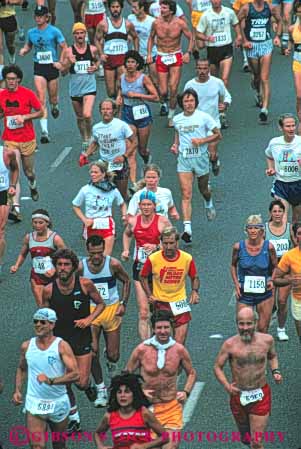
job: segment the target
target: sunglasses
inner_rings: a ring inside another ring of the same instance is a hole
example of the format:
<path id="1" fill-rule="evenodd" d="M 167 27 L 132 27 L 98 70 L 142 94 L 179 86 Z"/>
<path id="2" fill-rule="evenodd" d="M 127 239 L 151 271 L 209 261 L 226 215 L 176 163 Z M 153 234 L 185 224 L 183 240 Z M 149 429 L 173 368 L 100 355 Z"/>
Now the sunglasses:
<path id="1" fill-rule="evenodd" d="M 33 319 L 34 324 L 38 324 L 39 323 L 43 325 L 45 325 L 47 322 L 47 320 L 34 319 L 34 321 Z"/>

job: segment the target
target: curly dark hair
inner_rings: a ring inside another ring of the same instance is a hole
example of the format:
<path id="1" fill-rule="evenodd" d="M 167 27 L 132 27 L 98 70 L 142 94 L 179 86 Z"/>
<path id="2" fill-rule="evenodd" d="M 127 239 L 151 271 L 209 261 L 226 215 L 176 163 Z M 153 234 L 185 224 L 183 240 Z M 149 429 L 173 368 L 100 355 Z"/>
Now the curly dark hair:
<path id="1" fill-rule="evenodd" d="M 23 73 L 20 67 L 14 64 L 10 64 L 12 65 L 5 66 L 2 71 L 2 76 L 5 81 L 7 74 L 9 73 L 14 73 L 20 81 L 21 82 L 23 78 Z"/>
<path id="2" fill-rule="evenodd" d="M 125 54 L 124 65 L 125 66 L 126 66 L 127 60 L 130 59 L 134 59 L 137 63 L 138 64 L 137 69 L 139 71 L 143 69 L 144 65 L 144 60 L 142 56 L 140 55 L 138 51 L 134 50 L 130 50 Z"/>
<path id="3" fill-rule="evenodd" d="M 139 375 L 132 373 L 124 372 L 119 375 L 113 377 L 109 388 L 110 394 L 109 400 L 108 411 L 111 412 L 116 411 L 120 409 L 120 405 L 117 400 L 117 392 L 122 385 L 126 386 L 130 389 L 133 394 L 133 402 L 132 407 L 136 410 L 140 409 L 142 406 L 149 407 L 151 404 L 145 395 L 142 389 L 143 378 Z"/>
<path id="4" fill-rule="evenodd" d="M 64 259 L 71 260 L 74 272 L 78 269 L 79 264 L 79 260 L 75 253 L 70 249 L 68 248 L 61 248 L 56 251 L 50 256 L 52 260 L 54 267 L 56 267 L 58 259 Z"/>

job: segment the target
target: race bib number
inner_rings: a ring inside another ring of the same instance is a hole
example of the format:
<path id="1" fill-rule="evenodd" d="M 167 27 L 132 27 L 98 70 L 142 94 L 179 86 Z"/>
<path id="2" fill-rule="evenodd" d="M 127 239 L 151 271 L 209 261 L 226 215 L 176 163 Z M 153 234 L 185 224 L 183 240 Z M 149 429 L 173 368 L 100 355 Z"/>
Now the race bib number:
<path id="1" fill-rule="evenodd" d="M 18 124 L 16 121 L 16 116 L 8 116 L 10 117 L 6 117 L 7 128 L 12 130 L 24 127 L 24 124 Z"/>
<path id="2" fill-rule="evenodd" d="M 185 312 L 190 312 L 191 310 L 191 309 L 186 299 L 185 299 L 178 301 L 169 303 L 171 308 L 171 310 L 174 316 L 181 314 Z"/>
<path id="3" fill-rule="evenodd" d="M 169 65 L 173 64 L 177 62 L 177 58 L 175 54 L 170 54 L 172 55 L 167 55 L 161 56 L 161 60 L 163 64 L 168 65 Z"/>
<path id="4" fill-rule="evenodd" d="M 135 120 L 143 119 L 144 118 L 149 117 L 149 111 L 146 105 L 137 105 L 132 108 L 133 116 Z"/>
<path id="5" fill-rule="evenodd" d="M 96 283 L 94 284 L 102 298 L 105 300 L 108 300 L 109 298 L 109 294 L 108 283 Z"/>
<path id="6" fill-rule="evenodd" d="M 114 171 L 119 171 L 123 169 L 123 163 L 115 163 L 111 161 L 108 164 L 108 170 L 109 172 Z"/>
<path id="7" fill-rule="evenodd" d="M 32 264 L 34 272 L 38 274 L 43 274 L 52 269 L 53 269 L 53 265 L 52 264 L 51 259 L 48 255 L 47 257 L 34 257 L 32 261 Z"/>
<path id="8" fill-rule="evenodd" d="M 245 276 L 244 283 L 244 292 L 247 293 L 265 293 L 266 289 L 266 282 L 265 277 L 261 276 Z"/>
<path id="9" fill-rule="evenodd" d="M 109 51 L 111 55 L 125 54 L 127 51 L 128 47 L 126 42 L 120 42 L 116 43 L 113 42 L 110 44 Z"/>
<path id="10" fill-rule="evenodd" d="M 37 52 L 37 62 L 40 64 L 50 64 L 54 62 L 53 59 L 52 52 L 50 51 L 44 51 L 42 52 Z"/>
<path id="11" fill-rule="evenodd" d="M 106 218 L 96 218 L 94 219 L 92 229 L 108 229 L 110 228 L 110 224 L 109 217 L 104 217 Z"/>
<path id="12" fill-rule="evenodd" d="M 220 44 L 224 44 L 227 40 L 227 34 L 225 33 L 216 33 L 218 34 L 214 34 L 215 43 Z"/>
<path id="13" fill-rule="evenodd" d="M 295 61 L 300 62 L 301 62 L 301 51 L 294 51 L 293 58 Z"/>
<path id="14" fill-rule="evenodd" d="M 148 255 L 143 247 L 142 247 L 138 248 L 138 250 L 137 257 L 139 262 L 143 264 L 145 263 L 148 257 Z"/>
<path id="15" fill-rule="evenodd" d="M 88 10 L 91 12 L 97 12 L 101 13 L 103 9 L 103 4 L 102 0 L 89 0 L 88 3 Z"/>
<path id="16" fill-rule="evenodd" d="M 55 408 L 55 401 L 41 399 L 37 399 L 34 401 L 33 408 L 31 411 L 32 414 L 39 414 L 37 415 L 49 414 L 53 413 Z"/>
<path id="17" fill-rule="evenodd" d="M 270 240 L 270 241 L 273 245 L 275 249 L 277 257 L 280 257 L 289 250 L 289 240 L 287 239 L 280 239 L 276 240 Z"/>
<path id="18" fill-rule="evenodd" d="M 186 158 L 192 158 L 199 157 L 200 155 L 200 147 L 192 147 L 190 148 L 185 148 L 183 152 L 183 157 Z"/>
<path id="19" fill-rule="evenodd" d="M 85 60 L 87 61 L 76 61 L 76 63 L 74 65 L 74 70 L 76 74 L 87 74 L 88 72 L 88 68 L 91 67 L 91 61 Z"/>
<path id="20" fill-rule="evenodd" d="M 0 188 L 2 188 L 6 186 L 6 180 L 4 176 L 2 175 L 0 175 Z"/>
<path id="21" fill-rule="evenodd" d="M 280 161 L 280 174 L 281 176 L 290 177 L 295 177 L 299 172 L 299 165 L 297 161 L 293 161 L 287 162 L 282 161 L 281 163 Z"/>
<path id="22" fill-rule="evenodd" d="M 241 405 L 245 406 L 251 403 L 263 400 L 264 394 L 261 388 L 259 388 L 257 389 L 246 391 L 241 391 L 240 395 L 240 399 Z"/>
<path id="23" fill-rule="evenodd" d="M 266 29 L 264 28 L 252 28 L 250 31 L 250 36 L 251 40 L 256 41 L 265 41 L 266 39 Z"/>

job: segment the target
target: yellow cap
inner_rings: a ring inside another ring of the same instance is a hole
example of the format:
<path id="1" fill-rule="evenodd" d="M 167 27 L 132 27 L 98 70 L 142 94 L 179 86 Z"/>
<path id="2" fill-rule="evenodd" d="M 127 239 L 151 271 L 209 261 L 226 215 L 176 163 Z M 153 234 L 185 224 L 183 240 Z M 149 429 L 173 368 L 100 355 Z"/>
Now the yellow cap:
<path id="1" fill-rule="evenodd" d="M 86 28 L 85 24 L 84 24 L 80 22 L 76 22 L 78 23 L 74 23 L 72 30 L 72 34 L 73 33 L 77 31 L 81 31 L 79 30 L 87 32 L 87 28 Z"/>

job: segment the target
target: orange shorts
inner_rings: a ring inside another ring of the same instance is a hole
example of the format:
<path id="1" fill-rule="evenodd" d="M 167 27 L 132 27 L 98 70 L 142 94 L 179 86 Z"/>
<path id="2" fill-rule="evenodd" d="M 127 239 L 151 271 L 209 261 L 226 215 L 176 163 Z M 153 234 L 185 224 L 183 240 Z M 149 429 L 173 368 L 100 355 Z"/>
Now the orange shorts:
<path id="1" fill-rule="evenodd" d="M 158 72 L 164 73 L 168 73 L 170 67 L 181 67 L 183 64 L 183 57 L 182 52 L 179 52 L 168 55 L 169 54 L 163 55 L 157 55 L 156 60 L 156 68 Z"/>
<path id="2" fill-rule="evenodd" d="M 183 428 L 183 414 L 182 405 L 175 399 L 165 403 L 156 403 L 151 406 L 150 410 L 155 416 L 162 426 L 167 429 L 176 430 Z"/>
<path id="3" fill-rule="evenodd" d="M 37 146 L 35 138 L 34 140 L 27 142 L 26 142 L 4 141 L 4 143 L 10 150 L 18 149 L 22 156 L 31 156 L 35 151 Z"/>
<path id="4" fill-rule="evenodd" d="M 107 228 L 99 229 L 95 229 L 91 227 L 93 226 L 88 227 L 84 226 L 83 237 L 85 240 L 92 235 L 97 235 L 102 237 L 105 239 L 112 236 L 115 236 L 115 223 L 112 217 L 108 217 L 104 220 L 108 219 L 108 226 L 105 227 Z"/>
<path id="5" fill-rule="evenodd" d="M 85 14 L 85 18 L 84 21 L 87 28 L 96 28 L 99 23 L 104 19 L 105 15 L 105 13 L 102 13 L 98 14 Z"/>

